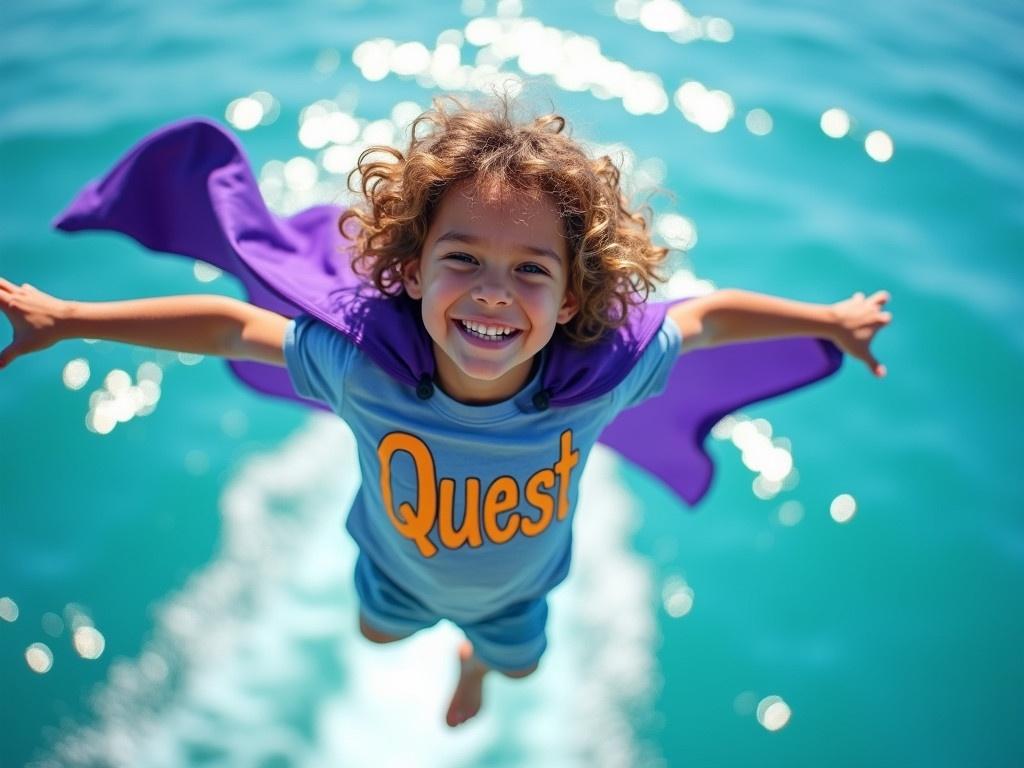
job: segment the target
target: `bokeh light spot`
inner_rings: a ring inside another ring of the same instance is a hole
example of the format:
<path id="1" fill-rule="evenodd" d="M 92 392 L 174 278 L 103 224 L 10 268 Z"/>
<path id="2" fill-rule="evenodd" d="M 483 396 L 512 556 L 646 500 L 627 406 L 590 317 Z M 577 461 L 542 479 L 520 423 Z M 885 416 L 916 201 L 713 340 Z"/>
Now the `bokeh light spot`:
<path id="1" fill-rule="evenodd" d="M 338 111 L 330 113 L 326 118 L 326 126 L 328 139 L 332 142 L 338 144 L 348 144 L 356 140 L 359 136 L 360 128 L 358 121 L 351 115 L 345 112 Z"/>
<path id="2" fill-rule="evenodd" d="M 641 0 L 616 0 L 614 7 L 614 12 L 617 17 L 624 21 L 637 21 L 639 18 L 642 4 Z"/>
<path id="3" fill-rule="evenodd" d="M 692 610 L 694 598 L 694 592 L 681 576 L 675 575 L 666 579 L 662 589 L 662 599 L 663 605 L 668 615 L 674 618 L 679 618 L 686 615 Z"/>
<path id="4" fill-rule="evenodd" d="M 168 664 L 164 657 L 158 653 L 150 650 L 143 653 L 139 661 L 139 667 L 142 674 L 146 679 L 156 683 L 160 683 L 166 679 L 170 671 Z"/>
<path id="5" fill-rule="evenodd" d="M 41 619 L 41 625 L 44 633 L 52 637 L 57 637 L 64 631 L 64 622 L 60 615 L 52 612 L 45 612 Z"/>
<path id="6" fill-rule="evenodd" d="M 431 61 L 431 54 L 421 42 L 410 42 L 399 45 L 392 51 L 389 61 L 390 69 L 400 75 L 415 75 L 424 72 L 429 68 Z"/>
<path id="7" fill-rule="evenodd" d="M 15 601 L 9 596 L 0 597 L 0 620 L 12 623 L 16 621 L 19 615 L 19 609 Z"/>
<path id="8" fill-rule="evenodd" d="M 82 658 L 92 660 L 99 658 L 102 654 L 105 648 L 105 638 L 94 626 L 81 626 L 74 630 L 73 637 L 73 644 L 76 651 Z"/>
<path id="9" fill-rule="evenodd" d="M 225 118 L 233 127 L 241 131 L 250 130 L 259 125 L 264 117 L 264 108 L 260 101 L 250 96 L 232 100 L 225 111 Z"/>
<path id="10" fill-rule="evenodd" d="M 65 605 L 63 612 L 66 624 L 70 626 L 73 631 L 83 626 L 94 626 L 87 610 L 82 605 L 75 603 L 69 603 Z"/>
<path id="11" fill-rule="evenodd" d="M 869 132 L 865 139 L 865 150 L 869 157 L 877 162 L 883 163 L 888 161 L 892 158 L 894 151 L 894 146 L 891 138 L 886 132 L 879 130 Z"/>
<path id="12" fill-rule="evenodd" d="M 25 658 L 28 665 L 31 670 L 39 674 L 45 674 L 52 668 L 53 662 L 53 653 L 45 643 L 37 642 L 27 646 L 25 653 Z"/>
<path id="13" fill-rule="evenodd" d="M 748 112 L 745 119 L 745 124 L 749 132 L 757 136 L 763 136 L 769 134 L 773 128 L 773 120 L 768 112 L 762 108 L 755 108 Z"/>
<path id="14" fill-rule="evenodd" d="M 353 52 L 353 62 L 360 70 L 363 77 L 371 82 L 383 80 L 387 75 L 390 69 L 390 55 L 395 46 L 394 41 L 382 38 L 376 38 L 359 44 Z"/>
<path id="15" fill-rule="evenodd" d="M 85 386 L 89 379 L 90 375 L 90 367 L 88 361 L 83 358 L 75 358 L 67 363 L 64 368 L 62 374 L 62 381 L 67 388 L 73 390 L 78 390 Z"/>
<path id="16" fill-rule="evenodd" d="M 136 376 L 140 382 L 149 381 L 158 385 L 162 382 L 163 374 L 163 369 L 156 363 L 151 361 L 147 361 L 140 364 L 137 369 Z"/>
<path id="17" fill-rule="evenodd" d="M 329 48 L 321 51 L 318 55 L 315 61 L 314 67 L 317 72 L 322 75 L 329 75 L 336 71 L 340 65 L 341 59 L 338 49 Z"/>
<path id="18" fill-rule="evenodd" d="M 177 358 L 182 365 L 189 366 L 193 366 L 197 365 L 203 361 L 204 356 L 200 354 L 181 352 L 177 353 Z"/>
<path id="19" fill-rule="evenodd" d="M 107 375 L 104 380 L 104 385 L 107 390 L 115 396 L 125 391 L 131 384 L 131 377 L 126 371 L 119 369 L 113 369 Z"/>
<path id="20" fill-rule="evenodd" d="M 788 500 L 780 505 L 777 513 L 779 522 L 784 526 L 791 527 L 796 525 L 803 519 L 804 513 L 804 508 L 800 501 L 792 500 Z"/>
<path id="21" fill-rule="evenodd" d="M 293 158 L 284 164 L 283 174 L 286 185 L 291 189 L 300 192 L 307 191 L 313 188 L 317 182 L 318 172 L 317 165 L 307 158 L 302 156 Z"/>
<path id="22" fill-rule="evenodd" d="M 734 36 L 734 29 L 731 23 L 726 19 L 719 17 L 712 17 L 705 22 L 704 27 L 704 34 L 705 38 L 714 42 L 723 43 L 731 42 Z"/>
<path id="23" fill-rule="evenodd" d="M 762 698 L 757 707 L 757 720 L 766 730 L 777 731 L 784 727 L 789 721 L 791 716 L 791 710 L 787 703 L 779 696 L 774 695 Z"/>
<path id="24" fill-rule="evenodd" d="M 521 15 L 523 10 L 522 4 L 522 0 L 498 0 L 496 11 L 498 16 L 504 18 L 513 18 Z"/>
<path id="25" fill-rule="evenodd" d="M 852 495 L 848 494 L 840 494 L 830 503 L 830 515 L 835 522 L 840 523 L 845 523 L 849 521 L 854 517 L 857 508 L 856 501 Z"/>
<path id="26" fill-rule="evenodd" d="M 465 35 L 467 42 L 475 46 L 481 47 L 496 41 L 501 34 L 501 24 L 496 18 L 484 18 L 475 18 L 468 23 L 465 28 Z"/>
<path id="27" fill-rule="evenodd" d="M 214 266 L 201 261 L 195 261 L 193 265 L 193 271 L 195 279 L 202 283 L 209 283 L 217 279 L 222 274 L 222 270 Z"/>
<path id="28" fill-rule="evenodd" d="M 851 123 L 850 118 L 847 112 L 839 108 L 830 108 L 821 115 L 820 124 L 821 130 L 829 137 L 838 139 L 846 136 L 850 129 Z"/>
<path id="29" fill-rule="evenodd" d="M 687 120 L 709 133 L 721 132 L 734 115 L 734 106 L 731 96 L 723 90 L 709 90 L 702 83 L 695 81 L 686 81 L 676 91 L 674 97 L 675 104 Z"/>
<path id="30" fill-rule="evenodd" d="M 639 21 L 642 26 L 651 31 L 671 33 L 681 29 L 687 21 L 688 13 L 676 0 L 648 0 L 639 8 Z"/>
<path id="31" fill-rule="evenodd" d="M 657 217 L 654 227 L 655 231 L 665 242 L 671 248 L 686 251 L 690 250 L 696 245 L 698 237 L 695 225 L 692 220 L 681 215 L 673 213 L 668 213 Z"/>
<path id="32" fill-rule="evenodd" d="M 237 439 L 244 436 L 248 428 L 248 418 L 245 412 L 239 409 L 231 409 L 223 413 L 220 423 L 222 429 L 227 436 L 233 439 Z"/>
<path id="33" fill-rule="evenodd" d="M 742 716 L 746 716 L 754 713 L 757 703 L 757 698 L 755 692 L 749 691 L 743 691 L 736 696 L 733 701 L 733 709 L 736 714 Z"/>

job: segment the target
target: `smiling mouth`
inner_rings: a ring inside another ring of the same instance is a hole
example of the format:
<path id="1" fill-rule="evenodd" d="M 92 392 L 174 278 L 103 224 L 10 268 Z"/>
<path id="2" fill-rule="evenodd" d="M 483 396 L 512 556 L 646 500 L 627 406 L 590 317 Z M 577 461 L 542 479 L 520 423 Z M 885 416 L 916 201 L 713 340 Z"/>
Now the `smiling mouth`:
<path id="1" fill-rule="evenodd" d="M 523 332 L 512 327 L 487 325 L 470 321 L 456 320 L 456 324 L 464 334 L 474 339 L 492 343 L 499 343 L 513 338 Z"/>

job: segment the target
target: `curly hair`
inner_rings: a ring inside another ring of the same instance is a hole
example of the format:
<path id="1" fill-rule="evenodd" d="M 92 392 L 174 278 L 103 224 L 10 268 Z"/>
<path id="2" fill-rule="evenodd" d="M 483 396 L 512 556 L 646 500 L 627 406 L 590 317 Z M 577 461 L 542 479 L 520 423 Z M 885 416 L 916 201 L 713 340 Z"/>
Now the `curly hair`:
<path id="1" fill-rule="evenodd" d="M 471 108 L 452 97 L 434 99 L 433 107 L 413 121 L 409 146 L 404 153 L 392 147 L 374 146 L 362 152 L 348 182 L 351 190 L 362 194 L 362 202 L 342 213 L 338 229 L 352 241 L 352 267 L 387 295 L 401 293 L 403 269 L 418 258 L 435 211 L 444 193 L 459 181 L 474 180 L 490 189 L 546 195 L 560 215 L 569 254 L 568 288 L 577 300 L 580 311 L 561 328 L 569 339 L 581 345 L 590 344 L 626 322 L 629 309 L 646 301 L 656 282 L 665 279 L 657 272 L 669 251 L 650 242 L 647 207 L 632 211 L 620 187 L 620 171 L 607 155 L 593 159 L 565 132 L 566 119 L 554 113 L 523 122 L 514 120 L 508 98 L 501 98 L 494 108 Z M 358 190 L 353 184 L 359 174 Z"/>

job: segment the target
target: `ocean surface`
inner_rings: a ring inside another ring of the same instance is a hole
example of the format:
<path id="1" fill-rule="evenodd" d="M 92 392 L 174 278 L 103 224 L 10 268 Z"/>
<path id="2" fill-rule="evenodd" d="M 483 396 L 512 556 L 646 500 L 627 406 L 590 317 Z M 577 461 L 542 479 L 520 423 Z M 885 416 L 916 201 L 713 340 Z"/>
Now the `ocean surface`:
<path id="1" fill-rule="evenodd" d="M 440 91 L 481 94 L 497 80 L 523 90 L 529 110 L 565 113 L 579 139 L 618 158 L 637 197 L 651 196 L 658 236 L 678 249 L 672 289 L 736 287 L 823 303 L 885 288 L 895 320 L 874 345 L 890 375 L 877 380 L 855 359 L 825 383 L 727 418 L 707 441 L 719 469 L 710 493 L 694 511 L 609 451 L 596 451 L 583 482 L 572 576 L 553 593 L 548 652 L 538 673 L 525 680 L 487 679 L 484 712 L 453 732 L 442 721 L 457 674 L 457 630 L 444 624 L 395 646 L 373 646 L 358 636 L 351 573 L 355 551 L 341 524 L 358 480 L 351 436 L 341 421 L 244 390 L 221 362 L 105 342 L 68 341 L 0 371 L 0 763 L 4 766 L 821 766 L 1018 766 L 1024 764 L 1024 510 L 1020 448 L 1024 417 L 1024 11 L 1015 2 L 746 0 L 698 1 L 449 2 L 9 1 L 0 6 L 0 275 L 65 297 L 95 301 L 202 291 L 241 295 L 229 278 L 154 254 L 114 234 L 58 235 L 49 223 L 78 190 L 146 132 L 185 115 L 205 115 L 234 127 L 275 210 L 346 199 L 343 176 L 365 144 L 401 140 L 408 121 Z"/>

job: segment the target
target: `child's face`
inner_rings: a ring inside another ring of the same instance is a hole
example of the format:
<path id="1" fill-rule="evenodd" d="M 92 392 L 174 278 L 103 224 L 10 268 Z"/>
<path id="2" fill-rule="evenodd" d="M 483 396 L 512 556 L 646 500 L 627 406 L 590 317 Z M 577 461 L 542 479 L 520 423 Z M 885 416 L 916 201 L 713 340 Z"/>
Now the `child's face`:
<path id="1" fill-rule="evenodd" d="M 528 382 L 533 358 L 550 340 L 557 325 L 568 321 L 576 314 L 577 303 L 567 290 L 569 264 L 565 240 L 557 211 L 546 197 L 512 193 L 491 197 L 473 192 L 473 187 L 465 182 L 450 189 L 440 201 L 418 259 L 406 268 L 404 289 L 413 298 L 422 300 L 423 322 L 434 343 L 439 385 L 454 399 L 472 403 L 495 402 L 512 396 Z"/>

